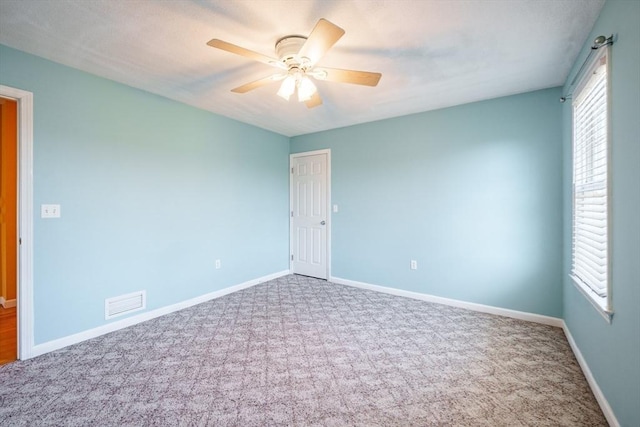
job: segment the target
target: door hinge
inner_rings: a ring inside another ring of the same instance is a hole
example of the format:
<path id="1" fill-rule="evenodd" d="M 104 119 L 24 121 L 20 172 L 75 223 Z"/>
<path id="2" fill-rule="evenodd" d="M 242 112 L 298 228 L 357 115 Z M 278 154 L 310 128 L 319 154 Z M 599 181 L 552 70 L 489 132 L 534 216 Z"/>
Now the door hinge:
<path id="1" fill-rule="evenodd" d="M 21 245 L 22 241 L 20 236 L 19 241 L 19 245 Z"/>
<path id="2" fill-rule="evenodd" d="M 294 259 L 293 253 L 291 256 L 291 261 L 295 260 Z"/>
<path id="3" fill-rule="evenodd" d="M 294 215 L 294 213 L 292 210 L 291 212 L 291 217 L 295 216 Z"/>
<path id="4" fill-rule="evenodd" d="M 294 168 L 292 166 L 291 170 L 291 174 L 295 173 L 294 172 Z"/>

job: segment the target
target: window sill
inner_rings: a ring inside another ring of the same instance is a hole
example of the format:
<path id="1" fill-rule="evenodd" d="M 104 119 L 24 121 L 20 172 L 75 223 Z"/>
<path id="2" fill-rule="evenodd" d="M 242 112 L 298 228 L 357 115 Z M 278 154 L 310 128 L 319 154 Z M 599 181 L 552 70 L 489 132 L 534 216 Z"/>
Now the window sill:
<path id="1" fill-rule="evenodd" d="M 613 314 L 614 314 L 613 310 L 607 309 L 608 301 L 608 297 L 606 296 L 603 297 L 598 295 L 589 288 L 573 275 L 569 275 L 571 278 L 574 284 L 594 307 L 602 316 L 608 323 L 612 323 Z"/>

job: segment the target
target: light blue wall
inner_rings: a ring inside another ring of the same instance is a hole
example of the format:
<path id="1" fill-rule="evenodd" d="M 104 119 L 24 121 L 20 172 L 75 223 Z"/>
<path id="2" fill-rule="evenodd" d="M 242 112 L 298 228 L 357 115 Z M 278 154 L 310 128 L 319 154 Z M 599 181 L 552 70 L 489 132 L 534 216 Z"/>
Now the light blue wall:
<path id="1" fill-rule="evenodd" d="M 571 255 L 571 109 L 570 102 L 565 103 L 563 124 L 565 160 L 564 165 L 565 225 L 564 317 L 570 331 L 593 374 L 622 426 L 640 426 L 640 1 L 628 1 L 608 0 L 566 82 L 571 82 L 587 54 L 593 39 L 599 35 L 617 34 L 617 42 L 613 45 L 611 58 L 612 72 L 611 120 L 612 132 L 612 203 L 613 226 L 612 234 L 613 306 L 615 312 L 612 324 L 608 324 L 576 288 L 568 277 Z M 567 84 L 565 91 L 571 90 Z"/>
<path id="2" fill-rule="evenodd" d="M 34 92 L 34 244 L 35 344 L 104 325 L 104 298 L 143 289 L 147 289 L 148 311 L 249 280 L 288 269 L 288 138 L 51 62 L 0 45 L 0 84 Z M 39 219 L 39 206 L 43 203 L 61 203 L 62 218 L 56 221 Z M 222 269 L 214 270 L 214 259 L 222 259 Z"/>
<path id="3" fill-rule="evenodd" d="M 539 314 L 562 317 L 562 146 L 560 90 L 556 88 L 291 138 L 291 149 L 293 153 L 325 148 L 332 149 L 332 200 L 340 209 L 332 218 L 332 275 L 336 277 Z M 410 259 L 418 260 L 418 270 L 410 270 Z"/>

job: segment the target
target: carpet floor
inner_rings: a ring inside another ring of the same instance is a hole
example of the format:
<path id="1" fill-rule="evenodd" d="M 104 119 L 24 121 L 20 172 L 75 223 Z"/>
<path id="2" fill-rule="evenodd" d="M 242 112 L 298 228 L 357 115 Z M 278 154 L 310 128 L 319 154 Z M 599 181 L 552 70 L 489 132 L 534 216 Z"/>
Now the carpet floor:
<path id="1" fill-rule="evenodd" d="M 606 422 L 561 329 L 548 326 L 334 284 L 312 278 L 290 275 L 29 360 L 0 366 L 0 425 L 9 426 L 468 426 L 605 426 Z"/>

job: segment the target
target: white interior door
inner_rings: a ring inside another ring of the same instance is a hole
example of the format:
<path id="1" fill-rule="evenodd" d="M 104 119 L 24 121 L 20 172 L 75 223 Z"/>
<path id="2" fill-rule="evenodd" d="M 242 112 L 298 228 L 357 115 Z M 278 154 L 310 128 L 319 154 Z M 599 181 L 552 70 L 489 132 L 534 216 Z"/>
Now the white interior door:
<path id="1" fill-rule="evenodd" d="M 325 279 L 328 277 L 328 257 L 329 219 L 328 215 L 329 189 L 328 152 L 301 153 L 291 156 L 291 269 L 293 273 Z"/>

